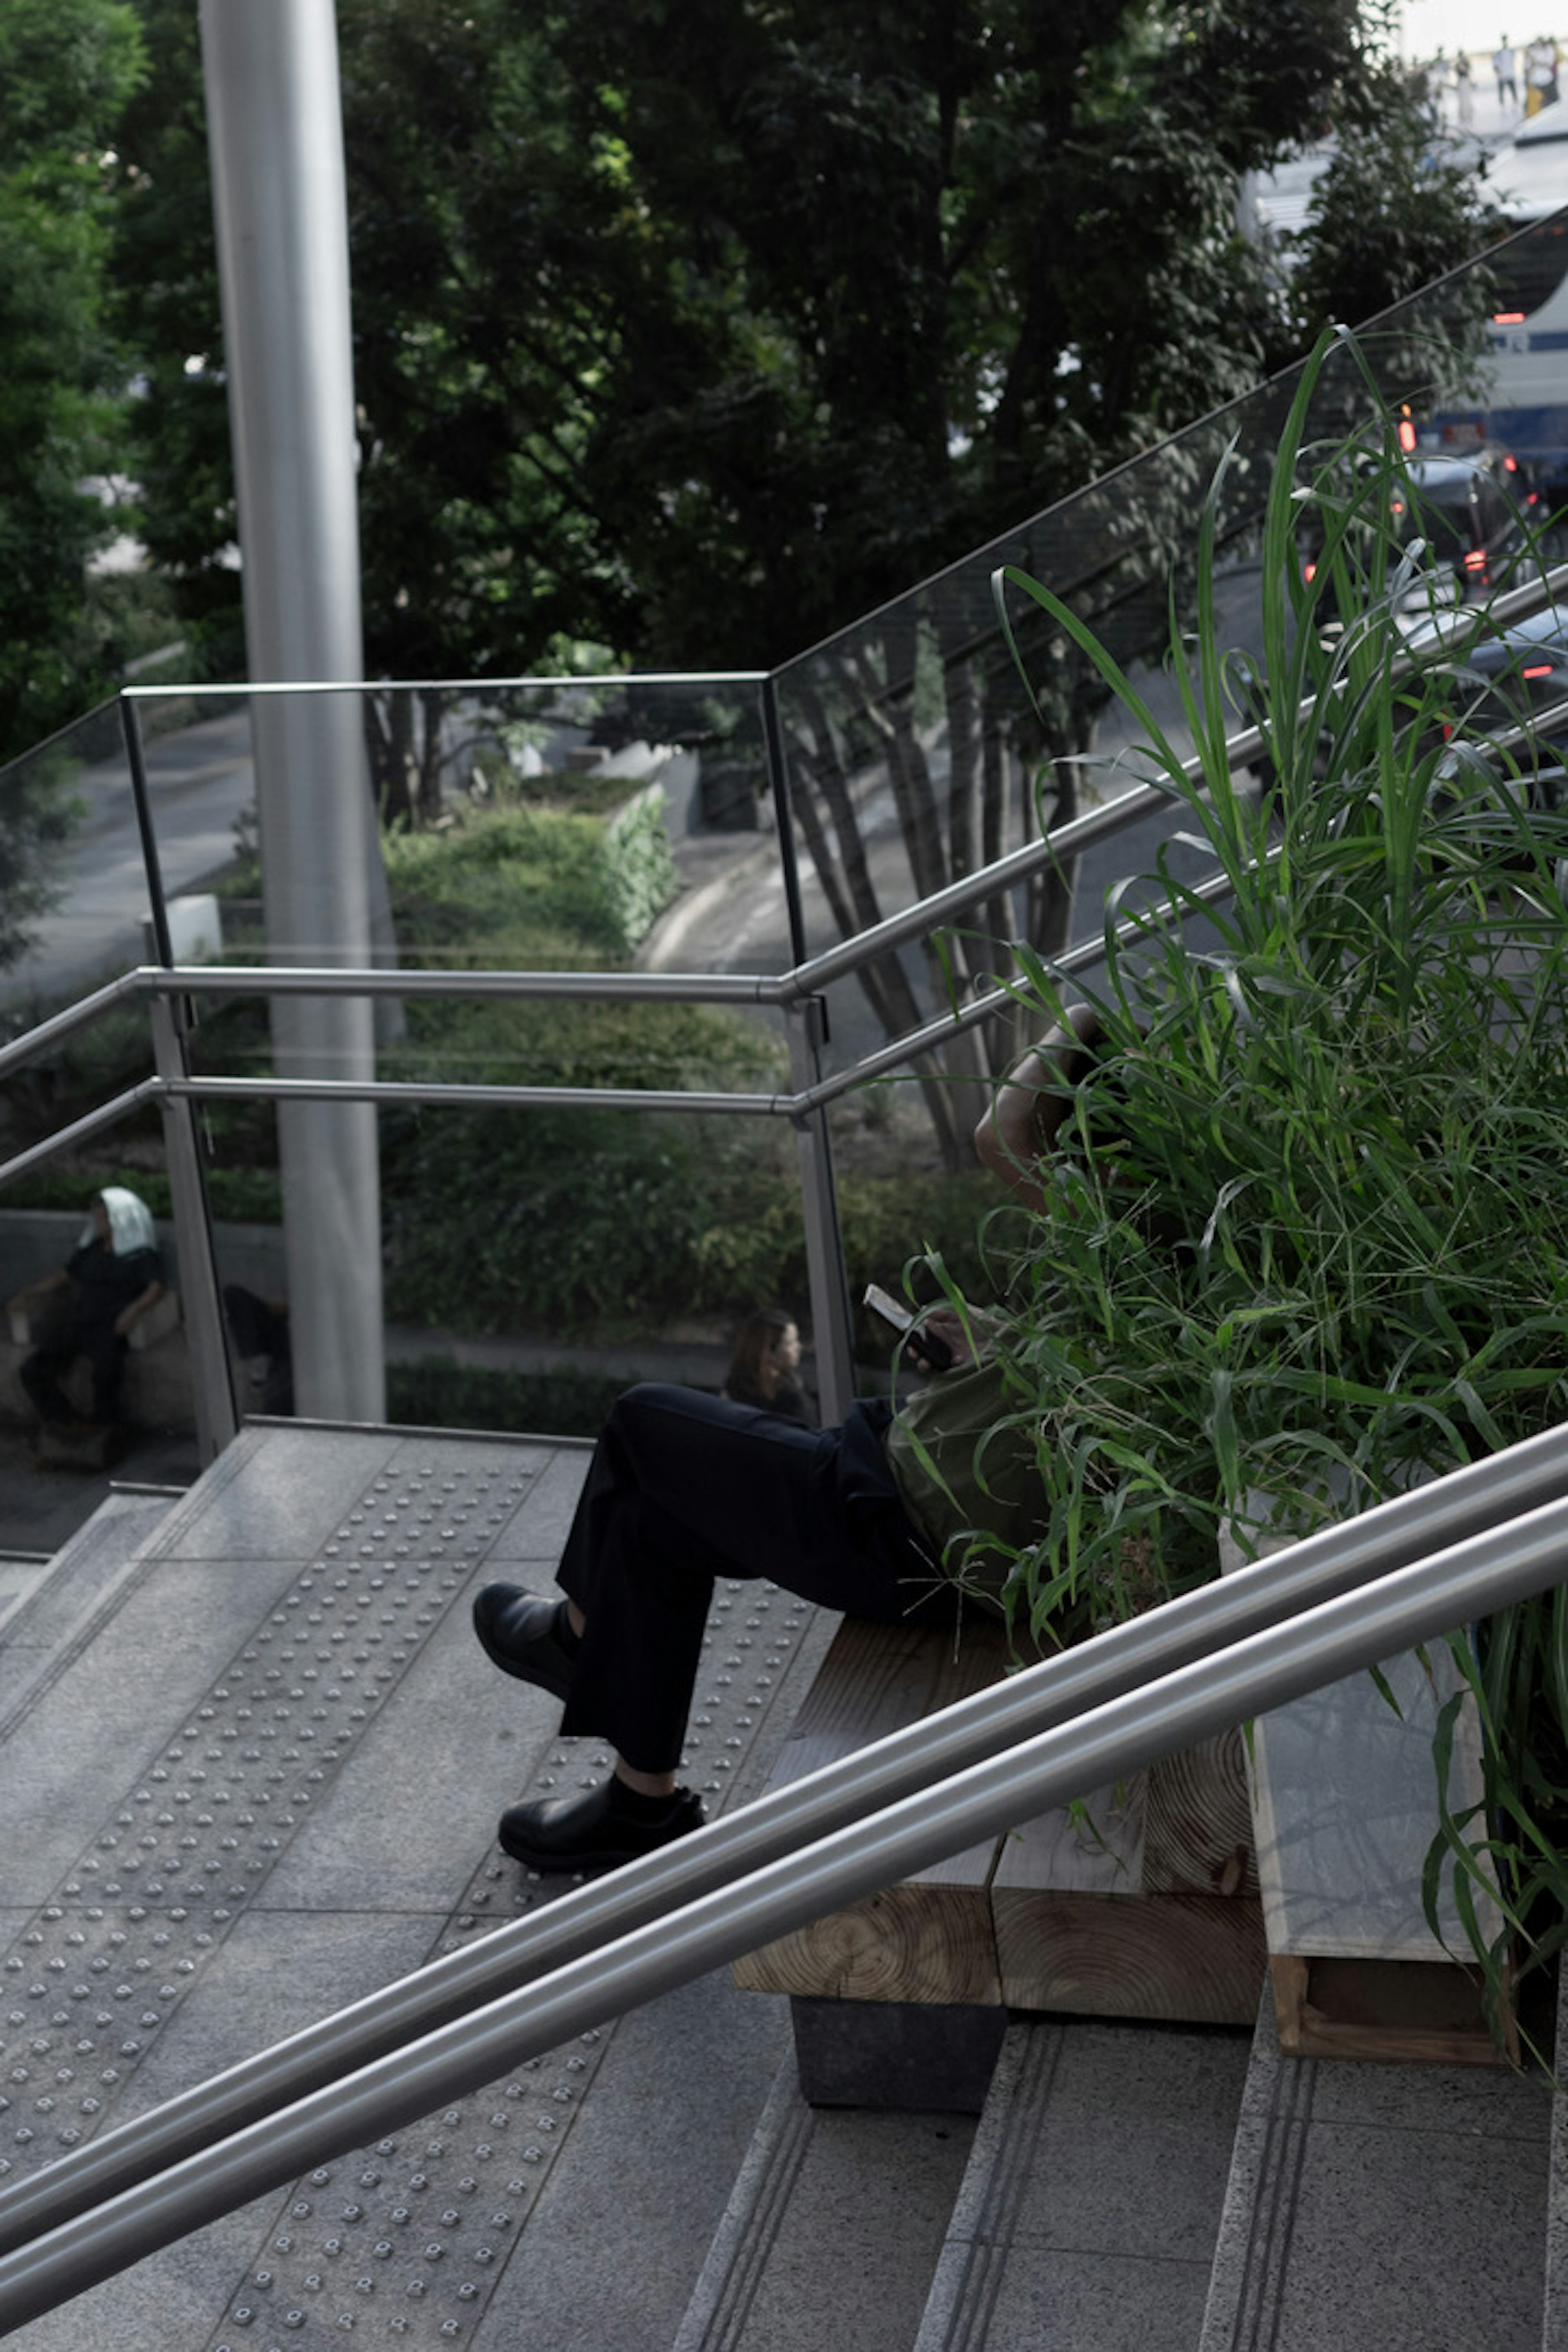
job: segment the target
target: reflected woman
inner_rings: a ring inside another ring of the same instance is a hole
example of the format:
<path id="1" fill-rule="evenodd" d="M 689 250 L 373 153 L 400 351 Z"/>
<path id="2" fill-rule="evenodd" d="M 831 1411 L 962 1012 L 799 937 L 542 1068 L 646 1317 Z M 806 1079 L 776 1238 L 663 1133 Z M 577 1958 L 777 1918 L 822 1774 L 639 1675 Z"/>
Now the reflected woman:
<path id="1" fill-rule="evenodd" d="M 752 1313 L 739 1328 L 731 1362 L 721 1393 L 730 1402 L 749 1404 L 809 1426 L 815 1423 L 807 1400 L 795 1377 L 802 1351 L 797 1326 L 781 1308 L 765 1308 Z"/>

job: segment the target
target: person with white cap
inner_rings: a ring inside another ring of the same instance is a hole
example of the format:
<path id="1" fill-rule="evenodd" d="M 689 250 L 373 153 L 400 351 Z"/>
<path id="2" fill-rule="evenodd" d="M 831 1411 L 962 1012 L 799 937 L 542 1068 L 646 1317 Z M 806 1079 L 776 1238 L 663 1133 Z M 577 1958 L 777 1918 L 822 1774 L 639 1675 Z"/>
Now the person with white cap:
<path id="1" fill-rule="evenodd" d="M 163 1294 L 162 1270 L 152 1216 L 143 1201 L 128 1188 L 110 1185 L 97 1194 L 75 1250 L 66 1264 L 22 1288 L 8 1303 L 13 1315 L 25 1316 L 35 1302 L 62 1294 L 50 1313 L 41 1338 L 19 1368 L 20 1381 L 44 1423 L 79 1428 L 81 1419 L 58 1383 L 77 1358 L 86 1357 L 91 1372 L 91 1423 L 102 1427 L 115 1421 L 123 1361 L 130 1331 Z"/>

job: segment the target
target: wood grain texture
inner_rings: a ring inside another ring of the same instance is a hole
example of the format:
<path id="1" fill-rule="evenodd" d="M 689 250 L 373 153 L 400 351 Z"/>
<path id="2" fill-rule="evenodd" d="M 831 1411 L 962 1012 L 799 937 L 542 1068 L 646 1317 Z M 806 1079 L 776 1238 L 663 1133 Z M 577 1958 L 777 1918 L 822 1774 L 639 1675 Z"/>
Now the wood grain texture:
<path id="1" fill-rule="evenodd" d="M 1089 1793 L 1079 1808 L 1057 1808 L 1025 1823 L 1001 1840 L 992 1885 L 1029 1890 L 1054 1889 L 1112 1895 L 1135 1895 L 1143 1888 L 1145 1781 L 1142 1774 Z"/>
<path id="2" fill-rule="evenodd" d="M 1265 1960 L 1241 1739 L 1235 1733 L 1026 1823 L 860 1903 L 816 1921 L 733 1964 L 741 1989 L 855 2000 L 986 2004 L 1203 2022 L 1249 2023 L 1255 2015 Z M 835 1636 L 773 1773 L 773 1785 L 787 1783 L 1003 1678 L 1009 1660 L 1005 1631 L 996 1622 L 973 1616 L 956 1642 L 952 1633 L 845 1619 Z"/>
<path id="3" fill-rule="evenodd" d="M 1258 1895 L 1258 1881 L 1244 1743 L 1240 1729 L 1232 1729 L 1154 1763 L 1146 1776 L 1143 1885 L 1147 1892 Z"/>
<path id="4" fill-rule="evenodd" d="M 1268 1955 L 1258 1902 L 1217 1896 L 1127 1896 L 996 1889 L 992 1899 L 1004 2002 L 1010 2008 L 1246 2026 L 1255 2020 Z"/>
<path id="5" fill-rule="evenodd" d="M 967 1890 L 911 1881 L 891 1888 L 784 1937 L 733 1963 L 732 1977 L 740 1989 L 850 2000 L 998 2005 L 1002 1997 L 990 1906 L 984 1887 Z"/>
<path id="6" fill-rule="evenodd" d="M 1000 1681 L 1007 1669 L 1005 1632 L 997 1621 L 973 1615 L 958 1633 L 910 1625 L 888 1625 L 844 1618 L 802 1706 L 772 1779 L 779 1787 Z"/>
<path id="7" fill-rule="evenodd" d="M 1001 1622 L 971 1612 L 959 1632 L 844 1619 L 808 1692 L 769 1783 L 781 1787 L 997 1682 L 1005 1673 L 1008 1651 Z M 987 1884 L 994 1861 L 994 1841 L 989 1839 L 925 1870 L 914 1883 L 978 1890 Z"/>

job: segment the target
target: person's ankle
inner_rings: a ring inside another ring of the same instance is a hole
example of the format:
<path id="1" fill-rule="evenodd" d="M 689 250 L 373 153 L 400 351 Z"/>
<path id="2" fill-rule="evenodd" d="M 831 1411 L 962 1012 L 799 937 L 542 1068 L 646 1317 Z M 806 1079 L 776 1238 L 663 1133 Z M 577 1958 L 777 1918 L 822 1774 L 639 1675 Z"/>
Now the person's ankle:
<path id="1" fill-rule="evenodd" d="M 668 1809 L 677 1794 L 677 1787 L 673 1774 L 651 1775 L 639 1772 L 630 1779 L 626 1769 L 618 1764 L 612 1776 L 616 1802 L 633 1817 L 656 1818 Z"/>

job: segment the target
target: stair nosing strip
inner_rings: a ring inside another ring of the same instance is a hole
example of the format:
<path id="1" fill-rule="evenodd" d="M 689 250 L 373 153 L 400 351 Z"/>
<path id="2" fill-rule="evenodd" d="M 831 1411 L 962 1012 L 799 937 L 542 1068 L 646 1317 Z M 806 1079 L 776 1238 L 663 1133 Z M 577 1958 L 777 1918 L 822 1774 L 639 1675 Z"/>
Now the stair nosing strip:
<path id="1" fill-rule="evenodd" d="M 781 2063 L 672 2347 L 672 2352 L 724 2352 L 737 2344 L 780 2229 L 815 2130 L 815 2115 L 799 2092 L 793 2050 Z"/>

